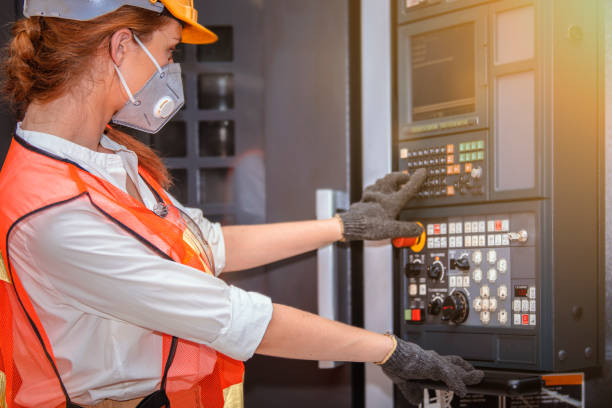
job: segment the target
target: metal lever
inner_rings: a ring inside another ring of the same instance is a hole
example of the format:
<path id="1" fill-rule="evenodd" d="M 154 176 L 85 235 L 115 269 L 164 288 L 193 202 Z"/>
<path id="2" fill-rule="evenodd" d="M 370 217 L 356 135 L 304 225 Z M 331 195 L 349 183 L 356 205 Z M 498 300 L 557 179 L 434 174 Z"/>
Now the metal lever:
<path id="1" fill-rule="evenodd" d="M 518 241 L 519 243 L 523 243 L 527 242 L 528 238 L 528 234 L 526 230 L 520 230 L 518 233 L 514 232 L 510 232 L 508 233 L 508 237 L 509 241 Z"/>
<path id="2" fill-rule="evenodd" d="M 318 314 L 321 316 L 333 320 L 339 320 L 338 299 L 338 249 L 337 244 L 332 244 L 321 248 L 317 250 Z M 316 215 L 318 220 L 331 219 L 340 210 L 347 210 L 349 203 L 348 195 L 344 192 L 327 189 L 320 189 L 316 191 Z M 328 369 L 338 367 L 341 363 L 331 361 L 319 361 L 318 366 L 322 369 Z"/>

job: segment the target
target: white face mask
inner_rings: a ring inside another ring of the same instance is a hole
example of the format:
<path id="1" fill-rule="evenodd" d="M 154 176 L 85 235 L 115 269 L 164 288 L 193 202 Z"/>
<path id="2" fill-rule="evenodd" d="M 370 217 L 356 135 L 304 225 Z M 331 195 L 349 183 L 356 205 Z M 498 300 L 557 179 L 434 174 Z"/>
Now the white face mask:
<path id="1" fill-rule="evenodd" d="M 156 134 L 179 111 L 184 104 L 184 93 L 180 65 L 176 63 L 167 64 L 163 69 L 134 33 L 134 38 L 156 67 L 157 71 L 136 95 L 132 94 L 119 68 L 113 64 L 122 85 L 130 99 L 123 108 L 114 115 L 112 119 L 113 123 L 136 129 L 147 133 Z"/>

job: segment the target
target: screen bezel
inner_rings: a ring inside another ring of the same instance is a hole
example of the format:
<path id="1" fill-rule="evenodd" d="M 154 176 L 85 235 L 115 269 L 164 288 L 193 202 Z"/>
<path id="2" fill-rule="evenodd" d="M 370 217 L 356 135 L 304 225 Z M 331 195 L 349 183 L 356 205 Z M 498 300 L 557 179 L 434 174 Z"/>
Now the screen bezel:
<path id="1" fill-rule="evenodd" d="M 487 128 L 489 124 L 488 105 L 488 82 L 487 74 L 488 64 L 487 60 L 488 56 L 486 25 L 488 13 L 486 7 L 478 7 L 473 9 L 442 16 L 419 23 L 413 23 L 407 26 L 400 27 L 398 34 L 398 102 L 399 140 L 407 140 L 436 135 Z M 411 37 L 465 24 L 474 23 L 474 33 L 475 105 L 474 112 L 412 122 L 412 90 L 410 57 L 411 53 Z M 467 120 L 468 124 L 464 126 L 447 126 L 453 122 Z M 442 128 L 429 128 L 439 124 L 448 125 Z"/>

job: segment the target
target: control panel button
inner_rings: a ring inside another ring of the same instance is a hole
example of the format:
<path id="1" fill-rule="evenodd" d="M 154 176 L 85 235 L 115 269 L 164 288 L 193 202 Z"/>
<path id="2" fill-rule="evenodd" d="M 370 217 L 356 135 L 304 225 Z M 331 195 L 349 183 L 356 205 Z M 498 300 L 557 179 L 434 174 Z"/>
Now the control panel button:
<path id="1" fill-rule="evenodd" d="M 534 300 L 530 300 L 529 307 L 529 311 L 533 313 L 534 312 L 536 312 L 536 301 Z"/>
<path id="2" fill-rule="evenodd" d="M 490 289 L 487 285 L 483 285 L 480 290 L 480 294 L 483 298 L 491 296 L 490 295 Z"/>
<path id="3" fill-rule="evenodd" d="M 409 287 L 409 295 L 412 296 L 417 296 L 418 292 L 418 288 L 417 284 L 410 284 Z"/>
<path id="4" fill-rule="evenodd" d="M 457 222 L 456 225 L 456 232 L 457 234 L 461 234 L 463 233 L 462 228 L 463 224 L 461 222 Z"/>
<path id="5" fill-rule="evenodd" d="M 502 246 L 508 246 L 510 243 L 509 239 L 509 235 L 507 234 L 502 234 Z"/>
<path id="6" fill-rule="evenodd" d="M 473 302 L 473 307 L 476 312 L 480 312 L 482 309 L 482 298 L 480 297 L 476 297 Z"/>
<path id="7" fill-rule="evenodd" d="M 513 321 L 514 325 L 521 325 L 521 315 L 519 313 L 515 313 L 514 315 L 513 313 Z"/>
<path id="8" fill-rule="evenodd" d="M 482 311 L 480 315 L 480 319 L 481 321 L 484 325 L 488 325 L 490 322 L 490 312 L 488 311 Z"/>
<path id="9" fill-rule="evenodd" d="M 494 232 L 495 228 L 495 221 L 493 220 L 489 220 L 487 223 L 487 228 L 488 232 Z"/>
<path id="10" fill-rule="evenodd" d="M 464 276 L 463 279 L 463 287 L 468 288 L 470 285 L 470 277 L 468 276 Z"/>
<path id="11" fill-rule="evenodd" d="M 524 312 L 528 312 L 529 310 L 529 301 L 524 299 L 524 300 L 521 301 L 521 311 Z"/>
<path id="12" fill-rule="evenodd" d="M 518 312 L 522 311 L 521 310 L 521 303 L 520 299 L 515 299 L 513 302 L 513 311 Z"/>
<path id="13" fill-rule="evenodd" d="M 465 233 L 471 233 L 472 231 L 472 226 L 471 222 L 465 222 L 464 229 Z"/>
<path id="14" fill-rule="evenodd" d="M 489 309 L 491 312 L 495 312 L 496 311 L 498 306 L 497 299 L 494 297 L 493 297 L 489 299 Z"/>
<path id="15" fill-rule="evenodd" d="M 449 279 L 449 286 L 452 287 L 456 287 L 456 276 L 450 276 Z"/>
<path id="16" fill-rule="evenodd" d="M 495 244 L 494 237 L 495 236 L 490 234 L 487 238 L 488 242 L 487 241 L 488 246 L 494 246 Z"/>
<path id="17" fill-rule="evenodd" d="M 529 325 L 534 326 L 536 325 L 536 315 L 534 314 L 530 314 L 529 317 Z"/>
<path id="18" fill-rule="evenodd" d="M 489 299 L 487 298 L 483 298 L 482 301 L 482 310 L 485 311 L 489 311 Z"/>
<path id="19" fill-rule="evenodd" d="M 498 319 L 500 323 L 500 324 L 504 325 L 507 324 L 508 319 L 508 315 L 506 310 L 500 310 L 500 312 L 498 314 Z"/>
<path id="20" fill-rule="evenodd" d="M 450 223 L 448 226 L 449 234 L 455 234 L 455 223 Z"/>
<path id="21" fill-rule="evenodd" d="M 497 268 L 502 274 L 506 272 L 508 267 L 507 262 L 508 261 L 504 258 L 501 258 L 497 263 Z"/>
<path id="22" fill-rule="evenodd" d="M 476 283 L 480 283 L 481 282 L 483 277 L 483 273 L 481 269 L 480 268 L 476 268 L 473 272 L 473 278 Z"/>
<path id="23" fill-rule="evenodd" d="M 422 296 L 426 295 L 427 293 L 427 288 L 426 284 L 420 284 L 419 287 L 419 295 Z"/>
<path id="24" fill-rule="evenodd" d="M 535 299 L 536 297 L 536 288 L 534 286 L 530 286 L 528 290 L 528 295 L 530 299 Z"/>
<path id="25" fill-rule="evenodd" d="M 492 283 L 494 283 L 497 279 L 497 270 L 493 268 L 491 268 L 488 270 L 487 277 L 488 281 Z"/>
<path id="26" fill-rule="evenodd" d="M 465 236 L 465 246 L 467 247 L 471 247 L 472 245 L 472 237 L 468 235 L 469 236 Z"/>
<path id="27" fill-rule="evenodd" d="M 489 250 L 487 253 L 487 260 L 489 264 L 495 264 L 497 260 L 497 252 L 494 250 Z"/>
<path id="28" fill-rule="evenodd" d="M 528 325 L 529 323 L 529 314 L 522 314 L 522 325 Z"/>
<path id="29" fill-rule="evenodd" d="M 501 285 L 498 289 L 497 294 L 498 292 L 498 296 L 501 300 L 505 300 L 507 298 L 508 294 L 508 290 L 506 285 Z"/>
<path id="30" fill-rule="evenodd" d="M 472 260 L 475 265 L 480 265 L 482 262 L 482 252 L 478 250 L 477 250 L 472 253 Z"/>

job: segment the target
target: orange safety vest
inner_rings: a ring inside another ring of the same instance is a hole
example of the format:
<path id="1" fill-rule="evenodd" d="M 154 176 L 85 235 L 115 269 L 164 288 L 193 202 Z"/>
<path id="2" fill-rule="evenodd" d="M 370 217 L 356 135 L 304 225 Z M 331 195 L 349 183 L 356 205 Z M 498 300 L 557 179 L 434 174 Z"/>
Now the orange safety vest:
<path id="1" fill-rule="evenodd" d="M 72 401 L 61 379 L 62 368 L 57 366 L 52 347 L 30 298 L 19 280 L 19 272 L 10 263 L 9 242 L 13 228 L 30 215 L 76 200 L 84 200 L 100 212 L 108 221 L 117 225 L 154 251 L 161 257 L 199 269 L 204 273 L 211 273 L 211 266 L 195 231 L 189 228 L 188 222 L 153 178 L 140 167 L 139 172 L 152 190 L 162 208 L 167 210 L 158 215 L 148 209 L 128 194 L 104 180 L 89 173 L 75 163 L 52 155 L 29 144 L 15 135 L 0 174 L 0 253 L 0 408 L 18 408 L 34 406 L 38 408 L 77 407 Z M 162 366 L 160 370 L 161 389 L 150 395 L 148 399 L 163 401 L 167 396 L 172 408 L 234 408 L 243 406 L 243 364 L 205 346 L 164 334 Z M 25 399 L 37 402 L 23 405 Z M 28 386 L 21 390 L 26 381 Z"/>

